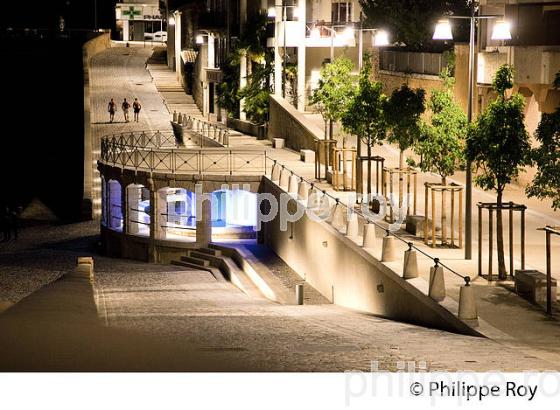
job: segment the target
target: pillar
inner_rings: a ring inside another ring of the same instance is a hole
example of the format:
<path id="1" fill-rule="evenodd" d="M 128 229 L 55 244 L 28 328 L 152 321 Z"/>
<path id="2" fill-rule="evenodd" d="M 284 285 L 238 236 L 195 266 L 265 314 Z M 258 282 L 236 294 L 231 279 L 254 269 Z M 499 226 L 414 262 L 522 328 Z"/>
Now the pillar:
<path id="1" fill-rule="evenodd" d="M 298 61 L 297 84 L 297 92 L 298 98 L 297 107 L 298 111 L 303 112 L 305 111 L 305 107 L 306 97 L 305 93 L 306 73 L 306 47 L 305 43 L 306 33 L 306 0 L 299 0 L 298 3 L 299 14 L 298 27 L 298 32 L 300 32 L 300 38 L 298 50 Z"/>
<path id="2" fill-rule="evenodd" d="M 280 39 L 283 34 L 282 29 L 282 17 L 284 12 L 281 7 L 276 7 L 275 26 L 274 49 L 274 94 L 279 97 L 283 96 L 282 95 L 282 59 L 280 53 L 280 49 L 279 45 Z"/>
<path id="3" fill-rule="evenodd" d="M 201 248 L 207 247 L 211 241 L 212 229 L 212 213 L 211 194 L 208 193 L 197 195 L 196 204 L 196 245 Z"/>
<path id="4" fill-rule="evenodd" d="M 158 198 L 158 193 L 155 189 L 153 182 L 150 179 L 149 187 L 150 195 L 149 193 L 150 201 L 150 211 L 149 213 L 150 217 L 149 238 L 148 257 L 148 261 L 152 263 L 156 263 L 158 261 L 155 242 L 157 238 L 158 234 L 159 221 Z"/>
<path id="5" fill-rule="evenodd" d="M 128 210 L 127 187 L 125 182 L 121 180 L 120 182 L 121 192 L 121 212 L 123 220 L 123 232 L 122 230 L 123 235 L 124 235 L 128 234 L 129 230 L 128 223 L 129 225 L 129 220 L 128 216 L 129 214 Z"/>
<path id="6" fill-rule="evenodd" d="M 129 20 L 123 20 L 123 41 L 128 42 L 130 34 L 128 33 L 130 32 L 129 27 L 130 27 Z"/>
<path id="7" fill-rule="evenodd" d="M 182 39 L 182 23 L 181 21 L 182 13 L 178 11 L 174 12 L 175 26 L 175 70 L 179 78 L 181 71 L 181 67 L 182 63 L 181 61 Z"/>
<path id="8" fill-rule="evenodd" d="M 127 221 L 128 225 L 127 232 L 131 234 L 138 234 L 139 230 L 138 228 L 138 224 L 133 222 L 138 220 L 138 211 L 137 211 L 139 204 L 139 186 L 134 184 L 127 187 L 127 201 L 128 205 L 127 214 L 129 214 Z"/>

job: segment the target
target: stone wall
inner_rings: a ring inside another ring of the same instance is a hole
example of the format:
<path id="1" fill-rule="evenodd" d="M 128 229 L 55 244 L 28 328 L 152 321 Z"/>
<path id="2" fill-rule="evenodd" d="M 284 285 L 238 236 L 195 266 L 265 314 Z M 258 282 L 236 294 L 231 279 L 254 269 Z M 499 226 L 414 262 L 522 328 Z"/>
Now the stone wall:
<path id="1" fill-rule="evenodd" d="M 84 88 L 84 180 L 83 184 L 82 219 L 91 219 L 93 216 L 93 169 L 92 165 L 93 157 L 93 146 L 91 124 L 90 87 L 90 79 L 91 60 L 97 54 L 111 47 L 111 32 L 105 32 L 85 43 L 82 48 Z"/>
<path id="2" fill-rule="evenodd" d="M 324 221 L 314 221 L 305 216 L 295 222 L 289 222 L 287 231 L 281 231 L 279 216 L 265 224 L 264 234 L 261 236 L 269 247 L 312 286 L 335 304 L 396 320 L 472 335 L 478 334 L 436 302 L 420 291 L 356 244 Z M 278 198 L 282 190 L 264 176 L 260 192 L 267 192 Z M 290 213 L 295 214 L 296 202 L 292 200 L 288 209 Z"/>
<path id="3" fill-rule="evenodd" d="M 270 106 L 268 132 L 268 139 L 279 138 L 285 139 L 285 146 L 293 150 L 298 151 L 302 149 L 315 149 L 315 141 L 324 138 L 324 132 L 310 121 L 301 113 L 283 98 L 271 95 L 269 104 Z"/>

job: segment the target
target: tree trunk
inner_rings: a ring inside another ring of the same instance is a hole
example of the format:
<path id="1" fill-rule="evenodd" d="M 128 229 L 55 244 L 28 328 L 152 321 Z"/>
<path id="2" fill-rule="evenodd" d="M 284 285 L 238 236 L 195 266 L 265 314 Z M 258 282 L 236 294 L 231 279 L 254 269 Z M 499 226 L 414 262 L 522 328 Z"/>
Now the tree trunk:
<path id="1" fill-rule="evenodd" d="M 443 190 L 441 192 L 441 231 L 442 245 L 446 245 L 447 243 L 447 221 L 446 202 L 447 191 Z M 445 186 L 447 185 L 446 181 L 446 177 L 442 177 L 442 185 Z"/>
<path id="2" fill-rule="evenodd" d="M 367 162 L 367 189 L 368 203 L 371 203 L 372 184 L 371 177 L 371 137 L 368 137 L 368 144 L 367 153 L 368 157 Z"/>
<path id="3" fill-rule="evenodd" d="M 497 190 L 497 214 L 496 212 L 497 219 L 496 228 L 497 232 L 497 241 L 498 263 L 498 274 L 500 280 L 504 280 L 507 278 L 507 274 L 505 266 L 504 250 L 503 229 L 503 223 L 501 207 L 502 207 L 502 197 L 503 193 L 502 190 Z"/>
<path id="4" fill-rule="evenodd" d="M 399 209 L 402 209 L 403 201 L 403 193 L 404 187 L 403 189 L 404 182 L 404 178 L 403 173 L 399 172 Z M 399 169 L 401 172 L 404 168 L 404 151 L 400 149 L 399 158 Z"/>
<path id="5" fill-rule="evenodd" d="M 363 176 L 361 156 L 361 138 L 357 135 L 357 151 L 356 174 L 355 178 L 356 184 L 356 203 L 361 203 L 362 199 L 361 197 L 363 193 Z"/>
<path id="6" fill-rule="evenodd" d="M 329 138 L 332 139 L 333 139 L 333 121 L 331 120 L 329 120 Z"/>

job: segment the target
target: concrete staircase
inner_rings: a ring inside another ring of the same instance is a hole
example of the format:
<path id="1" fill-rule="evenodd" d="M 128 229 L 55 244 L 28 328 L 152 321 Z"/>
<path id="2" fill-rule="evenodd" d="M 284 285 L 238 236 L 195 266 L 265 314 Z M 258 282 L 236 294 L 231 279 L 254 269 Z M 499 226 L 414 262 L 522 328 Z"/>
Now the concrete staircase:
<path id="1" fill-rule="evenodd" d="M 147 67 L 153 79 L 155 85 L 171 115 L 175 111 L 192 116 L 203 118 L 202 114 L 191 95 L 187 94 L 179 81 L 176 73 L 169 68 L 166 63 L 159 58 L 154 57 L 148 61 Z M 157 51 L 155 51 L 154 56 L 156 55 Z"/>

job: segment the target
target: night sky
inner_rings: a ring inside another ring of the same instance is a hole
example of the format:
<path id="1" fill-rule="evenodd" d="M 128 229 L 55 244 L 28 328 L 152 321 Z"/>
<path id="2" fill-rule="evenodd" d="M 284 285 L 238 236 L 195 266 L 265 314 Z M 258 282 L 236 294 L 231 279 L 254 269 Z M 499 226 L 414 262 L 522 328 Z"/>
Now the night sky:
<path id="1" fill-rule="evenodd" d="M 2 2 L 2 12 L 0 16 L 1 27 L 26 28 L 49 28 L 56 29 L 59 17 L 64 16 L 68 29 L 90 29 L 94 27 L 94 20 L 95 0 L 30 0 L 23 2 L 7 1 Z M 118 1 L 114 0 L 97 0 L 98 20 L 100 28 L 111 28 L 114 24 L 114 4 Z"/>

